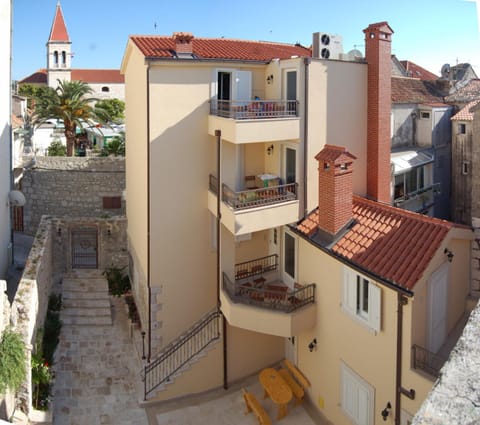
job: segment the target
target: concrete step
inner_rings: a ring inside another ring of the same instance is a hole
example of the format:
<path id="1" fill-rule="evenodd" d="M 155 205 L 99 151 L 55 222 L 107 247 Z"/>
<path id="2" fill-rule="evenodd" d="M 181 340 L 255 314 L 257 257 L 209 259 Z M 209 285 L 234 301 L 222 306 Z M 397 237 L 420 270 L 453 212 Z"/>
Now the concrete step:
<path id="1" fill-rule="evenodd" d="M 110 326 L 113 324 L 111 316 L 100 316 L 96 317 L 90 316 L 66 316 L 62 315 L 61 319 L 64 325 L 92 326 Z"/>
<path id="2" fill-rule="evenodd" d="M 101 308 L 110 309 L 111 304 L 108 295 L 103 297 L 79 298 L 75 297 L 76 293 L 70 293 L 68 296 L 63 298 L 63 309 L 78 308 L 94 308 L 96 309 Z"/>
<path id="3" fill-rule="evenodd" d="M 111 316 L 111 312 L 110 307 L 104 308 L 105 307 L 100 308 L 96 308 L 90 307 L 92 308 L 67 308 L 62 311 L 62 315 L 65 316 L 77 317 L 82 316 L 88 317 Z"/>
<path id="4" fill-rule="evenodd" d="M 63 291 L 62 296 L 63 302 L 70 300 L 93 300 L 98 299 L 105 300 L 109 300 L 109 296 L 108 293 L 104 291 L 100 292 L 96 292 L 92 291 L 91 292 L 71 291 Z"/>
<path id="5" fill-rule="evenodd" d="M 63 279 L 62 284 L 62 291 L 93 292 L 108 292 L 108 284 L 106 280 L 98 278 L 99 279 Z"/>

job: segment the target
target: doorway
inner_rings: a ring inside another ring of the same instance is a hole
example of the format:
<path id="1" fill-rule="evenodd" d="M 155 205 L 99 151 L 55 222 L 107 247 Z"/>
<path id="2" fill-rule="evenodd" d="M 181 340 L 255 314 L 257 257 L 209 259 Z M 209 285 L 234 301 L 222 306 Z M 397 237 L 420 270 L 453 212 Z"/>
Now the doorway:
<path id="1" fill-rule="evenodd" d="M 285 284 L 293 289 L 296 278 L 296 263 L 297 241 L 295 237 L 291 233 L 286 230 L 283 231 L 282 264 L 282 279 Z"/>
<path id="2" fill-rule="evenodd" d="M 98 233 L 96 227 L 83 227 L 72 229 L 71 234 L 72 269 L 98 269 Z"/>
<path id="3" fill-rule="evenodd" d="M 434 272 L 430 278 L 428 285 L 428 327 L 427 331 L 428 343 L 427 349 L 433 353 L 437 353 L 445 341 L 447 334 L 447 307 L 448 287 L 449 263 L 445 263 Z"/>

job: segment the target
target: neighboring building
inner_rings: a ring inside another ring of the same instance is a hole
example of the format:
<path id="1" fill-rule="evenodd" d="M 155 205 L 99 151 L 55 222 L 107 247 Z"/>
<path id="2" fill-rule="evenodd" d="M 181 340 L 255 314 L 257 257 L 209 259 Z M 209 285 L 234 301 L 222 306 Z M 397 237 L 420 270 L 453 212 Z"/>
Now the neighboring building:
<path id="1" fill-rule="evenodd" d="M 11 0 L 0 0 L 0 51 L 1 59 L 0 61 L 3 65 L 0 75 L 0 184 L 0 279 L 6 279 L 8 265 L 11 261 L 11 212 L 9 200 L 9 193 L 11 189 L 12 156 L 11 151 L 11 141 L 12 133 L 11 112 L 12 114 L 11 103 L 12 96 L 11 89 L 11 27 L 12 5 Z"/>
<path id="2" fill-rule="evenodd" d="M 391 207 L 391 34 L 387 22 L 370 25 L 364 32 L 367 48 L 366 61 L 321 60 L 323 34 L 314 33 L 312 51 L 299 45 L 234 40 L 196 38 L 190 33 L 175 33 L 171 36 L 131 36 L 121 66 L 126 80 L 127 176 L 127 211 L 131 282 L 145 333 L 147 365 L 144 373 L 146 398 L 165 400 L 229 384 L 287 356 L 304 371 L 312 384 L 307 396 L 316 409 L 336 424 L 359 423 L 382 423 L 381 410 L 391 402 L 390 414 L 407 419 L 414 414 L 434 381 L 418 372 L 420 366 L 435 374 L 439 366 L 424 358 L 440 351 L 455 324 L 463 319 L 469 287 L 468 274 L 471 230 Z M 188 360 L 197 353 L 196 346 L 212 348 L 193 365 Z M 217 306 L 225 319 L 220 329 L 213 326 Z M 318 213 L 328 221 L 321 232 L 314 218 Z M 363 298 L 357 295 L 355 274 L 360 273 Z M 339 171 L 327 182 L 322 172 Z M 416 359 L 417 372 L 410 370 L 410 359 Z M 185 360 L 191 368 L 177 373 Z M 353 283 L 344 283 L 343 274 L 353 277 Z M 417 356 L 409 354 L 414 343 Z M 399 345 L 402 360 L 396 360 Z M 355 157 L 355 179 L 351 174 Z M 342 299 L 343 286 L 349 295 Z M 338 189 L 336 177 L 344 184 Z M 211 343 L 221 340 L 223 347 Z"/>
<path id="3" fill-rule="evenodd" d="M 452 220 L 458 223 L 472 225 L 472 204 L 473 200 L 472 196 L 473 184 L 472 176 L 474 167 L 479 164 L 473 161 L 473 114 L 472 109 L 480 103 L 480 99 L 469 102 L 451 118 L 452 122 Z"/>
<path id="4" fill-rule="evenodd" d="M 393 202 L 395 206 L 428 215 L 446 219 L 450 218 L 450 186 L 451 136 L 450 119 L 453 108 L 444 102 L 444 97 L 435 81 L 422 80 L 414 78 L 392 77 L 392 153 L 391 157 L 393 173 Z"/>
<path id="5" fill-rule="evenodd" d="M 39 70 L 19 82 L 19 85 L 26 84 L 57 87 L 57 80 L 64 81 L 82 81 L 88 84 L 92 88 L 93 92 L 92 96 L 98 99 L 104 99 L 117 98 L 124 101 L 124 80 L 118 69 L 78 69 L 72 68 L 71 63 L 73 55 L 72 48 L 72 43 L 69 37 L 62 10 L 60 3 L 57 3 L 56 10 L 51 29 L 47 43 L 47 68 Z"/>

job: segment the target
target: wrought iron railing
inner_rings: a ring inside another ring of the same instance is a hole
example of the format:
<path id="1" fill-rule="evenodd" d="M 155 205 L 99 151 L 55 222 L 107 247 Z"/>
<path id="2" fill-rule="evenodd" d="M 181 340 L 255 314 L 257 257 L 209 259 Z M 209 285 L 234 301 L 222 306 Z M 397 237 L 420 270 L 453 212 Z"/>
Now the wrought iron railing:
<path id="1" fill-rule="evenodd" d="M 239 263 L 235 265 L 235 280 L 246 279 L 252 277 L 257 276 L 269 271 L 277 270 L 278 266 L 278 256 L 276 253 L 271 255 L 259 258 L 245 262 Z"/>
<path id="2" fill-rule="evenodd" d="M 315 294 L 316 286 L 314 283 L 307 285 L 295 285 L 294 289 L 272 283 L 272 284 L 265 283 L 260 287 L 255 287 L 249 282 L 244 283 L 232 282 L 227 275 L 223 272 L 223 289 L 231 300 L 235 303 L 253 305 L 260 308 L 285 312 L 290 313 L 306 305 L 315 303 Z"/>
<path id="3" fill-rule="evenodd" d="M 299 102 L 296 100 L 235 100 L 237 101 L 212 99 L 210 102 L 210 114 L 216 116 L 238 120 L 252 119 L 289 118 L 298 116 L 298 106 Z"/>
<path id="4" fill-rule="evenodd" d="M 144 384 L 144 399 L 146 400 L 148 395 L 162 384 L 169 381 L 173 375 L 209 345 L 220 338 L 220 320 L 221 314 L 219 310 L 215 309 L 206 315 L 187 332 L 179 338 L 164 348 L 158 356 L 144 367 L 142 377 Z"/>
<path id="5" fill-rule="evenodd" d="M 422 347 L 417 345 L 412 345 L 412 363 L 414 369 L 421 370 L 437 378 L 439 375 L 440 370 L 446 361 L 447 360 L 443 357 L 433 353 Z"/>

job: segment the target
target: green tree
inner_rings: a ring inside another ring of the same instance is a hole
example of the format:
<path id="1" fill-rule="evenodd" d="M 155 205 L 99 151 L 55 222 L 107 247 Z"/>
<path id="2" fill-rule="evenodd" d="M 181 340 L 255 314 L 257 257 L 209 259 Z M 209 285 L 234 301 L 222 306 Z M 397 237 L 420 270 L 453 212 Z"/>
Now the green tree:
<path id="1" fill-rule="evenodd" d="M 98 123 L 106 123 L 111 120 L 106 110 L 98 107 L 95 104 L 96 99 L 88 97 L 93 91 L 89 85 L 81 81 L 62 81 L 58 80 L 58 87 L 55 89 L 51 88 L 40 97 L 36 97 L 35 112 L 35 119 L 34 121 L 37 126 L 50 119 L 57 119 L 63 121 L 64 129 L 67 145 L 67 156 L 73 156 L 76 146 L 76 129 L 89 127 Z"/>
<path id="2" fill-rule="evenodd" d="M 58 138 L 53 140 L 51 144 L 47 147 L 48 156 L 66 156 L 66 146 L 62 144 L 60 140 Z"/>
<path id="3" fill-rule="evenodd" d="M 36 86 L 29 84 L 24 84 L 20 86 L 19 85 L 18 94 L 27 98 L 27 105 L 29 109 L 33 109 L 35 105 L 35 99 L 41 98 L 49 91 L 49 87 L 45 86 Z"/>
<path id="4" fill-rule="evenodd" d="M 4 330 L 3 334 L 0 341 L 0 394 L 5 394 L 6 389 L 18 390 L 25 379 L 27 370 L 26 363 L 26 358 L 25 345 L 20 335 L 9 328 Z"/>
<path id="5" fill-rule="evenodd" d="M 101 152 L 101 156 L 107 156 L 111 155 L 118 156 L 125 156 L 125 135 L 122 131 L 118 136 L 113 137 L 103 148 Z"/>
<path id="6" fill-rule="evenodd" d="M 124 118 L 125 102 L 116 98 L 112 98 L 114 99 L 109 99 L 101 100 L 96 103 L 96 106 L 105 110 L 106 110 L 110 117 L 113 122 L 122 122 Z"/>

